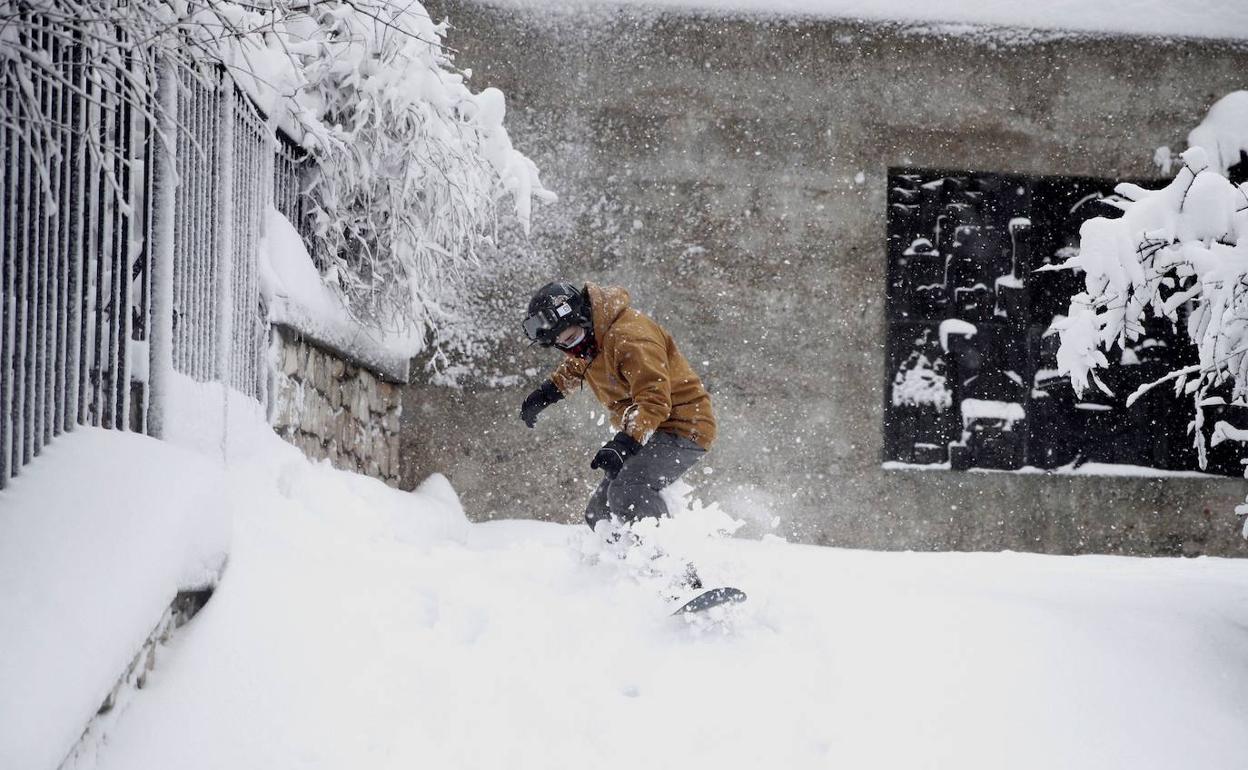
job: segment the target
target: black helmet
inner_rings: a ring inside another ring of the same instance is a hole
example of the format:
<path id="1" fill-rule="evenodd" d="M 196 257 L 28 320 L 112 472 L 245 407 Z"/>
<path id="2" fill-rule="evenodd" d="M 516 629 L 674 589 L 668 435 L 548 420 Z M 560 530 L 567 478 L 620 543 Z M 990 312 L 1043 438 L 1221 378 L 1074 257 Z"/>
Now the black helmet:
<path id="1" fill-rule="evenodd" d="M 554 345 L 558 336 L 570 326 L 579 325 L 589 331 L 592 326 L 589 302 L 586 294 L 568 282 L 554 282 L 544 286 L 535 293 L 531 299 L 523 326 L 526 337 L 534 343 L 547 347 Z"/>

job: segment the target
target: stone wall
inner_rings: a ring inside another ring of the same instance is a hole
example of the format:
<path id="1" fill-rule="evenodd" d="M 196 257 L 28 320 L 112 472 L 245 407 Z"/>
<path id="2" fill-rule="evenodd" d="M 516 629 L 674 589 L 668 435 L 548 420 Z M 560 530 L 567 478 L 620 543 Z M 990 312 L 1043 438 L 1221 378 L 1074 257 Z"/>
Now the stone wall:
<path id="1" fill-rule="evenodd" d="M 508 95 L 508 126 L 515 146 L 530 154 L 561 201 L 534 211 L 534 241 L 550 250 L 564 277 L 627 285 L 639 307 L 664 323 L 709 386 L 721 434 L 704 463 L 714 473 L 698 476 L 699 492 L 749 521 L 756 535 L 778 518 L 777 534 L 805 542 L 875 548 L 1245 555 L 1234 507 L 1246 491 L 1242 479 L 1138 478 L 892 470 L 881 467 L 887 330 L 885 317 L 887 172 L 890 167 L 913 166 L 1043 175 L 1157 177 L 1152 151 L 1163 144 L 1176 148 L 1217 98 L 1248 85 L 1248 47 L 1215 41 L 1053 36 L 1028 43 L 837 21 L 766 19 L 599 6 L 566 9 L 434 0 L 433 15 L 450 17 L 457 64 L 473 69 L 473 88 L 499 87 Z M 498 357 L 521 381 L 504 389 L 483 383 L 456 392 L 423 385 L 409 390 L 405 424 L 406 485 L 436 470 L 448 474 L 473 518 L 527 517 L 576 522 L 596 478 L 587 463 L 609 432 L 597 423 L 602 410 L 587 393 L 559 403 L 530 431 L 516 417 L 522 397 L 558 362 L 556 353 L 527 349 L 517 340 Z"/>
<path id="2" fill-rule="evenodd" d="M 337 468 L 365 474 L 397 487 L 400 478 L 399 435 L 402 401 L 401 388 L 286 327 L 275 327 L 273 331 L 276 358 L 271 391 L 271 422 L 276 432 L 314 460 L 327 459 Z"/>

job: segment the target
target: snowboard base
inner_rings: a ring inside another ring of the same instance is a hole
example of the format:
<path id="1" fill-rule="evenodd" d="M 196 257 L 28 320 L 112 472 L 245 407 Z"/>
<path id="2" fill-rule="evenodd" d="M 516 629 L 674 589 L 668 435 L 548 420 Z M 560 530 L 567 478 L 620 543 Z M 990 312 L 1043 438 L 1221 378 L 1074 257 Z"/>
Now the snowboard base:
<path id="1" fill-rule="evenodd" d="M 678 615 L 696 613 L 704 611 L 720 605 L 740 603 L 746 600 L 747 596 L 743 591 L 732 587 L 721 587 L 704 591 L 693 598 L 674 611 L 672 615 Z"/>

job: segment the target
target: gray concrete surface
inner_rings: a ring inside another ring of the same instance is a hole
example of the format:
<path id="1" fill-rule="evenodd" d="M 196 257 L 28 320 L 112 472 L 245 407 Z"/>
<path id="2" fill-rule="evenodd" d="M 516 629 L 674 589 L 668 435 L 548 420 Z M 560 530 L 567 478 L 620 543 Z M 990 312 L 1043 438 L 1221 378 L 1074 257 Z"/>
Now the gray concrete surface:
<path id="1" fill-rule="evenodd" d="M 1056 553 L 1247 554 L 1233 509 L 1246 493 L 1243 480 L 1105 478 L 881 469 L 885 326 L 885 181 L 888 167 L 906 165 L 1042 174 L 1153 176 L 1152 150 L 1161 144 L 1181 149 L 1184 137 L 1218 96 L 1248 85 L 1248 49 L 1224 43 L 1087 38 L 1012 45 L 983 38 L 937 38 L 886 26 L 686 16 L 633 10 L 505 10 L 456 1 L 430 7 L 451 17 L 458 64 L 472 68 L 474 87 L 498 86 L 509 96 L 508 124 L 515 144 L 533 157 L 562 202 L 537 211 L 533 248 L 549 252 L 565 277 L 627 285 L 639 306 L 667 325 L 712 392 L 722 432 L 697 481 L 699 494 L 747 520 L 754 535 L 769 531 L 802 542 L 883 549 L 1010 549 Z M 532 432 L 515 418 L 521 399 L 557 361 L 557 354 L 529 351 L 518 340 L 495 356 L 500 370 L 527 373 L 519 386 L 500 388 L 471 383 L 463 392 L 417 384 L 405 400 L 404 466 L 409 487 L 434 470 L 448 474 L 475 519 L 528 517 L 575 522 L 596 479 L 587 466 L 594 450 L 609 434 L 589 393 L 552 407 Z"/>

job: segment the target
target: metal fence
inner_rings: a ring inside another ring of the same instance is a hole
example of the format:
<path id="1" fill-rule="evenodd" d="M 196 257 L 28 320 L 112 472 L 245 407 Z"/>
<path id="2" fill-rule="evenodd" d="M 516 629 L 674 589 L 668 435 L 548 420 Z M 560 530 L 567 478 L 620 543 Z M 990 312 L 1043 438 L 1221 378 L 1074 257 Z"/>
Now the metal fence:
<path id="1" fill-rule="evenodd" d="M 283 133 L 279 132 L 275 136 L 275 151 L 273 155 L 274 191 L 274 207 L 281 213 L 297 228 L 306 243 L 311 242 L 311 225 L 307 203 L 307 197 L 302 193 L 305 187 L 309 161 L 306 153 Z M 315 261 L 318 256 L 317 251 L 309 250 Z"/>
<path id="2" fill-rule="evenodd" d="M 105 87 L 83 48 L 66 44 L 46 26 L 30 26 L 20 33 L 24 47 L 45 51 L 56 77 L 29 78 L 10 58 L 4 65 L 2 91 L 9 118 L 0 125 L 0 150 L 3 154 L 3 214 L 0 218 L 0 241 L 4 247 L 0 330 L 0 487 L 55 436 L 77 424 L 123 429 L 133 424 L 132 405 L 143 403 L 143 382 L 132 378 L 132 339 L 143 334 L 142 321 L 132 311 L 146 301 L 144 172 L 147 149 L 140 109 Z M 127 73 L 109 72 L 110 80 L 123 79 Z"/>
<path id="3" fill-rule="evenodd" d="M 275 202 L 275 189 L 280 188 L 287 207 L 298 207 L 300 166 L 292 151 L 284 148 L 283 164 L 275 164 L 275 140 L 251 101 L 216 71 L 205 74 L 184 72 L 180 76 L 178 119 L 185 146 L 177 153 L 178 186 L 175 205 L 173 362 L 175 370 L 202 382 L 219 381 L 258 399 L 264 395 L 259 361 L 265 330 L 259 314 L 259 280 L 256 256 L 267 210 Z"/>
<path id="4" fill-rule="evenodd" d="M 154 321 L 152 314 L 153 168 L 161 143 L 149 119 L 155 91 L 137 97 L 109 84 L 132 83 L 140 68 L 101 76 L 102 66 L 83 45 L 68 44 L 47 25 L 22 34 L 22 44 L 44 53 L 53 66 L 48 74 L 21 73 L 12 57 L 4 61 L 0 91 L 11 120 L 0 121 L 2 176 L 0 300 L 0 489 L 57 434 L 81 425 L 147 432 L 152 385 L 148 373 Z M 261 361 L 266 331 L 260 311 L 257 249 L 270 204 L 302 225 L 301 154 L 290 142 L 275 138 L 250 100 L 218 72 L 179 73 L 176 143 L 177 190 L 173 218 L 172 368 L 196 380 L 221 382 L 258 400 L 264 396 Z M 133 68 L 133 51 L 110 66 Z"/>

